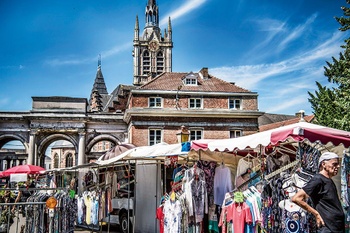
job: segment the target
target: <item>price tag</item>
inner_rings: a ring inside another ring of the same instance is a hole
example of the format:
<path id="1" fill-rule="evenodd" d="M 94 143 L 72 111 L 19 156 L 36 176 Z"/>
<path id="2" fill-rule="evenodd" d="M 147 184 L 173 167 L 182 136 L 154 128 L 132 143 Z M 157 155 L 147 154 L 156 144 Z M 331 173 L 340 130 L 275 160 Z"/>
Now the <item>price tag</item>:
<path id="1" fill-rule="evenodd" d="M 49 217 L 52 217 L 50 218 L 54 217 L 54 209 L 51 209 L 50 207 L 49 212 Z"/>

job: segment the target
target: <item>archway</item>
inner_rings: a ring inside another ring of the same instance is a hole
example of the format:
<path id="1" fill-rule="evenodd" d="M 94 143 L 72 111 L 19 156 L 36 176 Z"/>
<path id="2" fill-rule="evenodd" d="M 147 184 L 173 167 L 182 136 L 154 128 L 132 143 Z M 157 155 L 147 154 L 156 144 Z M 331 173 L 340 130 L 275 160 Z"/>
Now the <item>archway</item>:
<path id="1" fill-rule="evenodd" d="M 78 146 L 77 139 L 72 136 L 73 135 L 69 135 L 57 133 L 56 134 L 52 134 L 45 137 L 40 141 L 39 140 L 38 145 L 37 152 L 35 157 L 36 163 L 40 166 L 44 166 L 45 162 L 45 156 L 46 152 L 49 147 L 53 142 L 62 140 L 71 143 L 76 153 L 78 150 Z"/>

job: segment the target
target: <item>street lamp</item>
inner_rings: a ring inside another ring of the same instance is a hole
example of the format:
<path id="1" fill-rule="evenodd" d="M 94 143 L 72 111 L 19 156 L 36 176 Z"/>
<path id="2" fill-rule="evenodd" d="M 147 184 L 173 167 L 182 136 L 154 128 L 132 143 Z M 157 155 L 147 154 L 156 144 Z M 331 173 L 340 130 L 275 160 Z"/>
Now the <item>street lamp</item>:
<path id="1" fill-rule="evenodd" d="M 178 142 L 181 143 L 187 142 L 189 141 L 189 137 L 190 133 L 189 132 L 184 125 L 182 126 L 181 127 L 180 133 L 179 131 L 177 134 L 176 134 Z"/>

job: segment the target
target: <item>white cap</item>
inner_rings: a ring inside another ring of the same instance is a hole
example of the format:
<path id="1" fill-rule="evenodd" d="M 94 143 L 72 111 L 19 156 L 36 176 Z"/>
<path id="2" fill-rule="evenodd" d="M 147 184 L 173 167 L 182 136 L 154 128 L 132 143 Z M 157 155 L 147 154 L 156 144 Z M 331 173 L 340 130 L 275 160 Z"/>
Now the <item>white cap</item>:
<path id="1" fill-rule="evenodd" d="M 326 152 L 322 154 L 319 159 L 318 166 L 320 166 L 322 162 L 323 161 L 333 159 L 338 158 L 340 157 L 336 154 L 332 152 Z"/>

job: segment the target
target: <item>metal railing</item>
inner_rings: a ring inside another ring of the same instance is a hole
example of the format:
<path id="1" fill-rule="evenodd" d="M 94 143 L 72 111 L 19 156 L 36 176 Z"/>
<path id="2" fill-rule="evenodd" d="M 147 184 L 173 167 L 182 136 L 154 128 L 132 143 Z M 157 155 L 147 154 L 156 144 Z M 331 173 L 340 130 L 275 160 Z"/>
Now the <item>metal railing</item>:
<path id="1" fill-rule="evenodd" d="M 20 202 L 16 203 L 0 203 L 0 233 L 23 233 L 27 232 L 36 233 L 41 233 L 45 232 L 44 225 L 45 218 L 44 215 L 46 207 L 46 202 Z M 36 211 L 31 211 L 29 217 L 27 209 L 29 207 Z M 28 221 L 28 219 L 35 220 L 33 221 Z"/>

